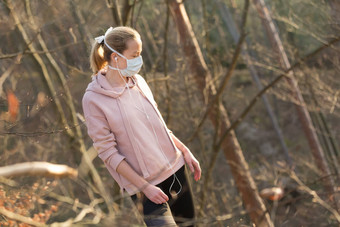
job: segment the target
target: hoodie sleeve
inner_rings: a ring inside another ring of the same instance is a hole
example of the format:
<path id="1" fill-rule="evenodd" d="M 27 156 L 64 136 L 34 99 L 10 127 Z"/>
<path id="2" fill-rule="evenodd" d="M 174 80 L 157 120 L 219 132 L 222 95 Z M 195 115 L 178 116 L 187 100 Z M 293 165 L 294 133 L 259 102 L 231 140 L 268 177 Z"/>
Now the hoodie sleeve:
<path id="1" fill-rule="evenodd" d="M 116 146 L 117 145 L 115 136 L 110 129 L 107 122 L 106 117 L 102 116 L 93 115 L 90 110 L 91 106 L 85 105 L 83 101 L 83 108 L 87 130 L 88 135 L 92 139 L 94 148 L 98 151 L 98 156 L 108 165 L 112 167 L 116 171 L 117 167 L 121 161 L 126 157 L 120 154 Z"/>

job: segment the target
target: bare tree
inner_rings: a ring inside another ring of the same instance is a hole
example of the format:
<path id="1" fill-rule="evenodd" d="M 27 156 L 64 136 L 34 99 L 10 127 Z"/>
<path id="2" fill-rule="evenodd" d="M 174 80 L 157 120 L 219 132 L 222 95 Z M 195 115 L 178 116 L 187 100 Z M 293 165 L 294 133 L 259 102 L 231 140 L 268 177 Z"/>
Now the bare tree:
<path id="1" fill-rule="evenodd" d="M 258 193 L 255 183 L 250 174 L 248 165 L 244 158 L 241 148 L 233 131 L 232 130 L 222 144 L 227 161 L 230 166 L 235 181 L 238 189 L 241 194 L 245 207 L 254 223 L 259 226 L 273 226 L 269 216 L 266 211 L 265 207 Z M 190 63 L 190 68 L 202 93 L 207 88 L 209 93 L 208 100 L 210 100 L 216 93 L 216 89 L 212 82 L 211 84 L 212 79 L 202 55 L 201 51 L 191 26 L 190 21 L 186 13 L 183 3 L 180 3 L 175 0 L 168 0 L 172 15 L 176 23 L 179 35 L 180 35 L 183 51 Z M 230 124 L 225 108 L 220 103 L 218 107 L 223 119 L 220 125 L 222 133 Z M 214 125 L 217 126 L 217 117 L 215 112 L 210 112 L 209 116 Z"/>

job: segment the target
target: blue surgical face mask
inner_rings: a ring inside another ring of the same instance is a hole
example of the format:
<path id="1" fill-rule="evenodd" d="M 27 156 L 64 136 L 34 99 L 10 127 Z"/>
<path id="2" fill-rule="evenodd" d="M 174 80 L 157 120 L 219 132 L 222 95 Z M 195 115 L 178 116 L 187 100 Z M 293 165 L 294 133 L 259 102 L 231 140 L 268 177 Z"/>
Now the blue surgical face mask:
<path id="1" fill-rule="evenodd" d="M 108 65 L 109 68 L 120 71 L 121 75 L 127 77 L 131 77 L 138 73 L 140 70 L 143 64 L 143 60 L 141 55 L 140 55 L 137 57 L 132 59 L 128 59 L 117 51 L 112 48 L 106 43 L 105 38 L 104 39 L 104 43 L 109 49 L 125 59 L 126 59 L 127 65 L 128 66 L 124 69 L 119 69 Z"/>

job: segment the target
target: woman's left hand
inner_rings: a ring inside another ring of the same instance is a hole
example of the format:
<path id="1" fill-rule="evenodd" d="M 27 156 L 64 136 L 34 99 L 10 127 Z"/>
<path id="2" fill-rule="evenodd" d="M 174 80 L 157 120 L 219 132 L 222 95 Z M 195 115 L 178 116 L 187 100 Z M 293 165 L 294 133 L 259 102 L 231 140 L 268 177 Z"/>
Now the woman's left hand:
<path id="1" fill-rule="evenodd" d="M 184 148 L 182 151 L 184 158 L 189 167 L 192 173 L 193 171 L 194 173 L 194 178 L 197 182 L 201 177 L 201 170 L 199 162 L 197 160 L 188 148 Z"/>

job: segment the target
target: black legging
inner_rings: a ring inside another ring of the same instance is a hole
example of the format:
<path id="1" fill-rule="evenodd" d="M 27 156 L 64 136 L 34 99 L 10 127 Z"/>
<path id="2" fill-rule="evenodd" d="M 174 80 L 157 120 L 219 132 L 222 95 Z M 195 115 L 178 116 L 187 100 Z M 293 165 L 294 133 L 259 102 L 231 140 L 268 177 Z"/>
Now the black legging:
<path id="1" fill-rule="evenodd" d="M 186 171 L 187 166 L 183 165 L 176 173 L 176 175 L 180 182 L 181 182 L 182 188 L 181 192 L 177 196 L 177 198 L 173 198 L 169 193 L 169 189 L 173 181 L 174 176 L 172 175 L 168 178 L 156 186 L 160 187 L 165 194 L 170 198 L 166 203 L 160 204 L 154 203 L 150 200 L 141 192 L 138 193 L 131 196 L 139 211 L 143 214 L 144 220 L 147 226 L 176 226 L 176 224 L 186 223 L 185 226 L 195 226 L 193 225 L 188 225 L 190 221 L 192 221 L 195 216 L 194 207 L 191 188 L 188 182 L 188 177 Z M 171 190 L 175 190 L 177 194 L 181 186 L 176 179 L 171 189 Z M 138 200 L 142 202 L 142 204 L 138 204 Z"/>

